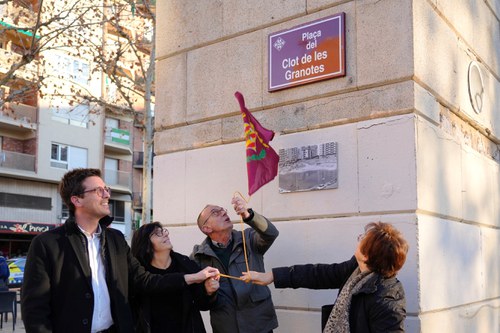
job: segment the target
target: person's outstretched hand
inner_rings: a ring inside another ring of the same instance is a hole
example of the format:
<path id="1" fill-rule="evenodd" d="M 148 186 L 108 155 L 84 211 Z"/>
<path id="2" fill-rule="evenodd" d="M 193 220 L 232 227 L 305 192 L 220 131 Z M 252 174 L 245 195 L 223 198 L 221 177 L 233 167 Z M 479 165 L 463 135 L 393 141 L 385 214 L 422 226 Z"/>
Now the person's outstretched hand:
<path id="1" fill-rule="evenodd" d="M 239 215 L 244 219 L 248 218 L 250 215 L 249 211 L 248 213 L 247 203 L 244 199 L 239 196 L 236 195 L 232 198 L 231 203 L 236 213 Z"/>
<path id="2" fill-rule="evenodd" d="M 205 280 L 204 284 L 205 288 L 206 291 L 208 295 L 212 295 L 218 290 L 220 286 L 219 281 L 219 277 L 217 276 L 218 277 L 213 277 Z"/>
<path id="3" fill-rule="evenodd" d="M 254 284 L 267 286 L 268 285 L 274 281 L 274 277 L 272 272 L 264 272 L 250 271 L 249 272 L 245 272 L 241 273 L 243 274 L 240 278 L 246 282 L 249 283 L 254 283 Z"/>
<path id="4" fill-rule="evenodd" d="M 218 269 L 208 266 L 207 267 L 203 269 L 196 273 L 191 274 L 187 274 L 184 276 L 187 284 L 200 283 L 204 282 L 205 280 L 213 277 L 218 279 L 219 275 L 220 274 Z"/>

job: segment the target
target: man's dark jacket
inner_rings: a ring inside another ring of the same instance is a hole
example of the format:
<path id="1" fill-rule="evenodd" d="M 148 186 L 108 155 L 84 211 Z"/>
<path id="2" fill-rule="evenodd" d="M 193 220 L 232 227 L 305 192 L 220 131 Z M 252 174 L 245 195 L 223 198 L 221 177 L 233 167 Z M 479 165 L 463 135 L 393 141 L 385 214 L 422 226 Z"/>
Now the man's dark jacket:
<path id="1" fill-rule="evenodd" d="M 94 297 L 91 281 L 91 273 L 87 249 L 87 239 L 77 226 L 74 217 L 70 217 L 64 225 L 37 236 L 32 241 L 27 258 L 21 295 L 21 306 L 23 322 L 27 333 L 57 332 L 91 333 Z M 130 249 L 121 232 L 107 227 L 112 221 L 112 217 L 104 217 L 100 222 L 102 230 L 101 241 L 101 253 L 106 270 L 106 281 L 110 297 L 112 317 L 118 333 L 133 333 L 133 321 L 128 299 L 129 291 L 129 284 L 133 284 L 137 290 L 158 291 L 185 288 L 184 273 L 175 273 L 162 276 L 148 273 L 130 253 Z"/>
<path id="2" fill-rule="evenodd" d="M 404 333 L 404 321 L 406 317 L 406 306 L 404 289 L 401 283 L 395 277 L 385 278 L 376 273 L 372 278 L 367 281 L 360 290 L 353 295 L 349 312 L 350 333 Z M 353 256 L 351 260 L 338 264 L 297 265 L 289 267 L 273 268 L 274 284 L 276 288 L 298 288 L 321 289 L 342 289 L 352 273 L 359 266 Z"/>

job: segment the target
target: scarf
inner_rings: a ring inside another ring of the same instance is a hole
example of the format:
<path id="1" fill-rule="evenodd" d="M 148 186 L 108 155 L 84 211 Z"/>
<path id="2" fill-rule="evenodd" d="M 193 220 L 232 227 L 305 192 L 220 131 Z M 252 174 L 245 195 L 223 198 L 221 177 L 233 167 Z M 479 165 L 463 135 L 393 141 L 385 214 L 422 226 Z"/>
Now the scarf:
<path id="1" fill-rule="evenodd" d="M 375 274 L 372 272 L 361 273 L 358 267 L 351 275 L 344 286 L 339 295 L 331 312 L 324 329 L 323 333 L 350 333 L 349 317 L 349 313 L 352 297 L 356 293 L 363 287 L 363 285 Z"/>

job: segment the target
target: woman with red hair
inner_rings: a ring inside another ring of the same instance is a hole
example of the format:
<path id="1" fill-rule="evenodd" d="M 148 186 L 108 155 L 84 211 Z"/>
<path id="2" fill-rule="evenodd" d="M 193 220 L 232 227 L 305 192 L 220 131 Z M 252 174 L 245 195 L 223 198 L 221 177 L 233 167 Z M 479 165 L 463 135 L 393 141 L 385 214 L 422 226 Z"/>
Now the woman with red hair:
<path id="1" fill-rule="evenodd" d="M 350 260 L 336 264 L 310 264 L 287 267 L 274 268 L 272 272 L 262 273 L 252 271 L 243 275 L 244 280 L 258 284 L 267 285 L 274 282 L 275 288 L 340 289 L 337 299 L 327 316 L 323 321 L 323 333 L 363 333 L 368 332 L 375 333 L 404 332 L 404 320 L 406 316 L 406 306 L 404 289 L 400 281 L 395 277 L 397 273 L 404 265 L 408 249 L 408 244 L 399 231 L 389 224 L 380 222 L 367 224 L 364 233 L 358 236 L 358 244 L 354 256 Z"/>

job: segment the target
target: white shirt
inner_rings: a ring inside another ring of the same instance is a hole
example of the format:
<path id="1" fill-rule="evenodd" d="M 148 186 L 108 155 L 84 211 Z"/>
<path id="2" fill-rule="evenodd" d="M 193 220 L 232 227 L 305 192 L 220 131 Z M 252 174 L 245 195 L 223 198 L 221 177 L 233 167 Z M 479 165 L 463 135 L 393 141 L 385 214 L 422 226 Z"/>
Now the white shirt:
<path id="1" fill-rule="evenodd" d="M 81 228 L 80 229 L 88 239 L 88 255 L 92 278 L 92 286 L 94 297 L 94 303 L 91 332 L 94 333 L 103 330 L 108 329 L 113 323 L 111 312 L 109 292 L 106 284 L 105 275 L 105 269 L 100 252 L 100 238 L 102 231 L 101 227 L 99 224 L 97 231 L 92 235 Z"/>

